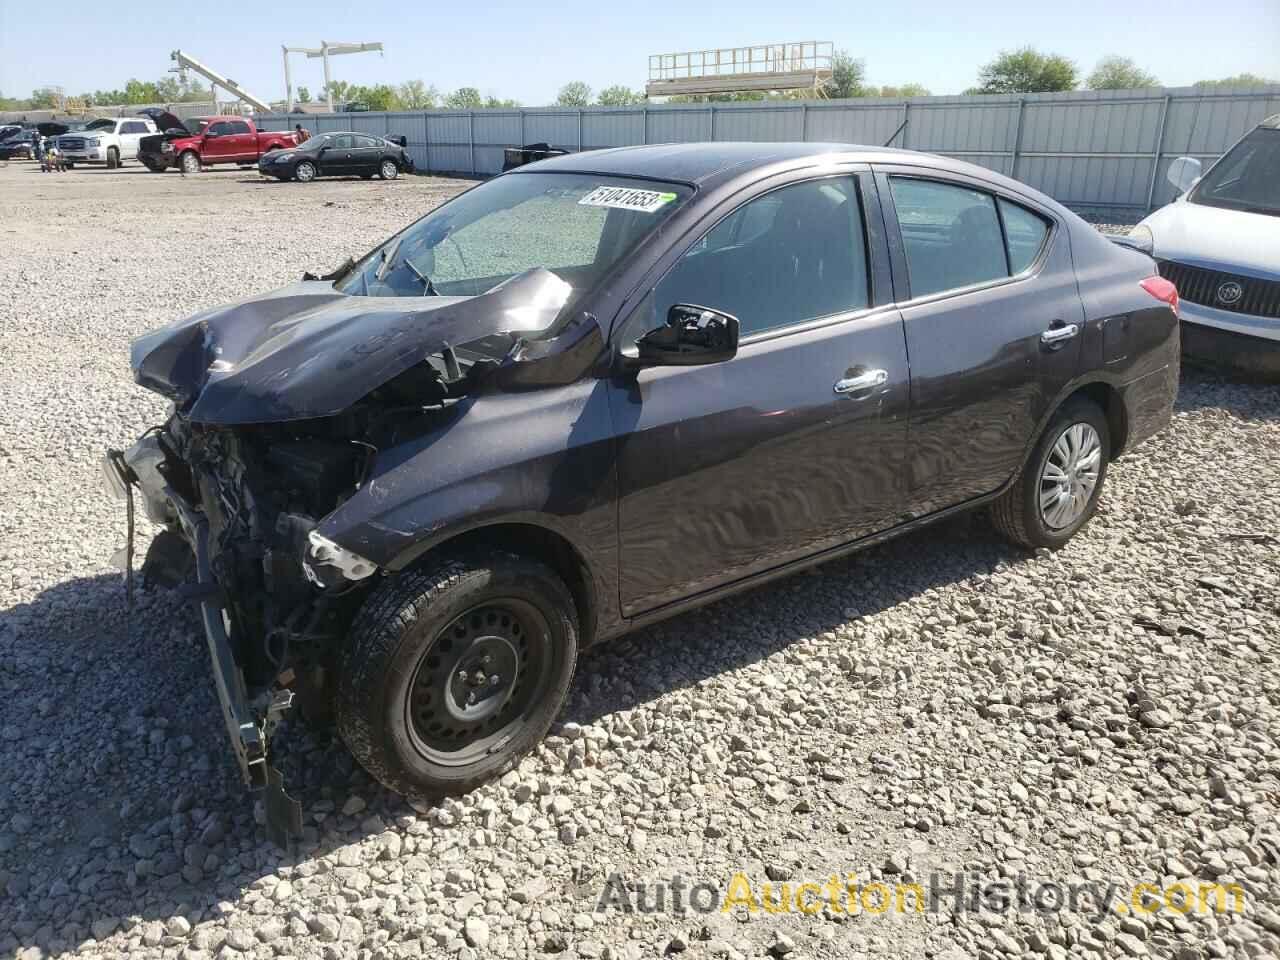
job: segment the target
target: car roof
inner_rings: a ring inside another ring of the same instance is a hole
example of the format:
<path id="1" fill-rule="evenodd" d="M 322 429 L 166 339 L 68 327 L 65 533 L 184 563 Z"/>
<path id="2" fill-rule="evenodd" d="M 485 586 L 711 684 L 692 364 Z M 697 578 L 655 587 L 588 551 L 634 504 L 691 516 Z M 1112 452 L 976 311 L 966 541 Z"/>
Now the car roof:
<path id="1" fill-rule="evenodd" d="M 901 154 L 911 155 L 909 151 L 844 143 L 798 142 L 716 142 L 674 143 L 599 149 L 554 157 L 520 168 L 512 172 L 581 172 L 652 178 L 697 184 L 721 177 L 733 171 L 740 172 L 777 162 L 838 154 L 853 159 L 855 154 L 884 159 L 886 155 Z"/>
<path id="2" fill-rule="evenodd" d="M 1014 193 L 1031 196 L 1054 209 L 1062 209 L 1059 204 L 1033 188 L 988 168 L 940 155 L 887 147 L 831 142 L 714 142 L 677 143 L 589 150 L 545 159 L 513 169 L 510 173 L 567 172 L 636 177 L 687 183 L 702 188 L 716 186 L 739 178 L 750 179 L 755 172 L 766 167 L 807 166 L 823 160 L 870 163 L 888 163 L 922 167 L 975 177 Z"/>

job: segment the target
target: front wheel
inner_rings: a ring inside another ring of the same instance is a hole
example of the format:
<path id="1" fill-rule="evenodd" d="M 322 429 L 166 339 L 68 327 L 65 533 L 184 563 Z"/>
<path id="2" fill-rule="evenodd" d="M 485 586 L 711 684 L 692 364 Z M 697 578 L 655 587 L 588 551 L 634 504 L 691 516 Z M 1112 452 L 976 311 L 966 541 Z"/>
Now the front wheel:
<path id="1" fill-rule="evenodd" d="M 118 150 L 112 147 L 107 150 L 106 165 L 107 169 L 115 169 L 120 167 L 120 159 Z"/>
<path id="2" fill-rule="evenodd" d="M 1110 453 L 1110 439 L 1106 417 L 1095 403 L 1078 398 L 1065 404 L 1053 417 L 1015 484 L 993 504 L 991 512 L 994 524 L 1008 539 L 1023 546 L 1055 549 L 1062 546 L 1090 520 L 1097 508 L 1106 474 Z"/>
<path id="3" fill-rule="evenodd" d="M 380 175 L 383 180 L 393 180 L 397 178 L 399 174 L 399 169 L 396 163 L 390 160 L 385 160 L 381 163 L 380 170 Z"/>
<path id="4" fill-rule="evenodd" d="M 295 167 L 295 177 L 298 181 L 303 183 L 310 182 L 315 179 L 317 172 L 315 165 L 309 161 L 302 161 Z"/>
<path id="5" fill-rule="evenodd" d="M 194 151 L 190 151 L 183 154 L 180 161 L 183 174 L 192 175 L 198 174 L 201 170 L 201 164 L 199 156 Z"/>
<path id="6" fill-rule="evenodd" d="M 442 561 L 388 580 L 375 589 L 356 616 L 350 639 L 338 656 L 335 707 L 338 730 L 357 760 L 386 787 L 405 795 L 429 798 L 465 793 L 508 770 L 543 737 L 566 698 L 577 660 L 578 628 L 575 601 L 560 578 L 544 563 L 492 550 Z"/>

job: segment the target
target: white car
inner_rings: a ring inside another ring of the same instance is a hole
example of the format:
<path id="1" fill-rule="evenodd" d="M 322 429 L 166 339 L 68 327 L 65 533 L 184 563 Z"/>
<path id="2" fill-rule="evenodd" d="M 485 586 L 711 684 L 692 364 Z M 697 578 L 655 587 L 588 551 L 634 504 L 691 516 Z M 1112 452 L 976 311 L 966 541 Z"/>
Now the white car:
<path id="1" fill-rule="evenodd" d="M 141 138 L 156 131 L 156 127 L 150 119 L 143 117 L 119 117 L 98 119 L 89 124 L 82 130 L 57 137 L 57 149 L 67 162 L 67 166 L 72 167 L 77 163 L 103 163 L 109 168 L 117 167 L 127 160 L 136 159 Z"/>
<path id="2" fill-rule="evenodd" d="M 1172 163 L 1167 177 L 1181 193 L 1177 200 L 1152 214 L 1133 229 L 1126 241 L 1155 257 L 1161 274 L 1176 285 L 1180 297 L 1184 353 L 1265 374 L 1280 374 L 1280 113 L 1261 122 L 1202 174 L 1199 160 L 1182 156 Z"/>

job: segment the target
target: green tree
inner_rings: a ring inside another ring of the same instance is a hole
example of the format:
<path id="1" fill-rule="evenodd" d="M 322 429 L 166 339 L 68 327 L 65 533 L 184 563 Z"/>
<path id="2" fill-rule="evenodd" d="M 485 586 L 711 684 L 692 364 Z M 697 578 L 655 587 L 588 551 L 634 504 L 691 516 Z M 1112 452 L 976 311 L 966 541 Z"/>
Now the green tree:
<path id="1" fill-rule="evenodd" d="M 439 96 L 437 89 L 433 86 L 427 86 L 421 79 L 403 82 L 399 85 L 398 90 L 399 98 L 405 109 L 429 109 L 435 107 Z"/>
<path id="2" fill-rule="evenodd" d="M 823 92 L 826 97 L 833 99 L 853 98 L 867 95 L 864 85 L 865 73 L 865 64 L 863 60 L 853 58 L 846 50 L 836 50 L 832 58 L 832 77 L 823 85 Z"/>
<path id="3" fill-rule="evenodd" d="M 483 99 L 478 89 L 474 87 L 461 87 L 444 97 L 444 106 L 449 109 L 475 109 L 483 106 Z"/>
<path id="4" fill-rule="evenodd" d="M 918 83 L 913 82 L 898 86 L 886 85 L 879 88 L 878 96 L 892 98 L 930 96 L 930 90 Z"/>
<path id="5" fill-rule="evenodd" d="M 334 80 L 329 82 L 325 89 L 327 96 L 331 96 L 335 103 L 335 105 L 347 102 L 349 100 L 353 99 L 351 90 L 352 86 L 348 81 Z"/>
<path id="6" fill-rule="evenodd" d="M 33 90 L 26 109 L 55 109 L 61 105 L 62 97 L 58 91 L 51 88 L 39 88 Z"/>
<path id="7" fill-rule="evenodd" d="M 307 103 L 311 102 L 312 96 L 307 86 L 299 86 L 297 90 L 297 101 L 300 103 Z"/>
<path id="8" fill-rule="evenodd" d="M 604 106 L 624 106 L 642 102 L 646 99 L 643 94 L 624 85 L 612 85 L 600 91 L 597 102 Z"/>
<path id="9" fill-rule="evenodd" d="M 521 105 L 519 101 L 509 98 L 500 98 L 493 96 L 487 96 L 484 101 L 483 106 L 487 108 L 499 108 L 506 109 L 517 108 Z"/>
<path id="10" fill-rule="evenodd" d="M 1131 58 L 1113 55 L 1101 58 L 1085 82 L 1090 89 L 1099 90 L 1122 90 L 1147 88 L 1159 86 L 1159 80 L 1152 74 L 1138 67 Z"/>
<path id="11" fill-rule="evenodd" d="M 371 111 L 385 111 L 401 109 L 401 102 L 395 89 L 385 83 L 371 86 L 361 86 L 348 90 L 349 99 L 367 104 Z"/>
<path id="12" fill-rule="evenodd" d="M 1202 80 L 1195 83 L 1195 87 L 1205 89 L 1224 87 L 1242 87 L 1268 85 L 1280 83 L 1280 80 L 1268 79 L 1252 73 L 1246 72 L 1236 75 L 1214 80 Z"/>
<path id="13" fill-rule="evenodd" d="M 997 58 L 984 66 L 979 73 L 979 84 L 972 92 L 988 94 L 997 93 L 1033 93 L 1071 90 L 1077 86 L 1077 68 L 1073 61 L 1061 55 L 1041 53 L 1032 47 L 1027 46 L 1014 51 L 1002 51 Z"/>
<path id="14" fill-rule="evenodd" d="M 592 96 L 592 88 L 583 81 L 571 81 L 563 86 L 558 93 L 556 103 L 561 106 L 584 107 L 590 104 Z"/>

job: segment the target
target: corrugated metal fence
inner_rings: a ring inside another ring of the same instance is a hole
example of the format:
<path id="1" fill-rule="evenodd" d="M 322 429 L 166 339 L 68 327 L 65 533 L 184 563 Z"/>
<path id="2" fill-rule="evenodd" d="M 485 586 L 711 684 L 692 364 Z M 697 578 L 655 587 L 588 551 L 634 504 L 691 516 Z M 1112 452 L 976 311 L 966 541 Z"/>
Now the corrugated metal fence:
<path id="1" fill-rule="evenodd" d="M 500 172 L 503 148 L 542 141 L 573 151 L 628 145 L 716 140 L 782 141 L 807 140 L 898 146 L 956 157 L 1008 174 L 1083 212 L 1139 213 L 1172 200 L 1174 192 L 1164 176 L 1172 159 L 1186 154 L 1210 162 L 1264 117 L 1280 112 L 1280 85 L 1218 89 L 1175 88 L 1131 91 L 1078 91 L 1050 94 L 694 104 L 641 105 L 621 107 L 491 109 L 372 113 L 268 115 L 258 119 L 266 129 L 286 129 L 299 122 L 314 132 L 352 130 L 393 137 L 404 136 L 420 170 L 486 175 Z"/>

